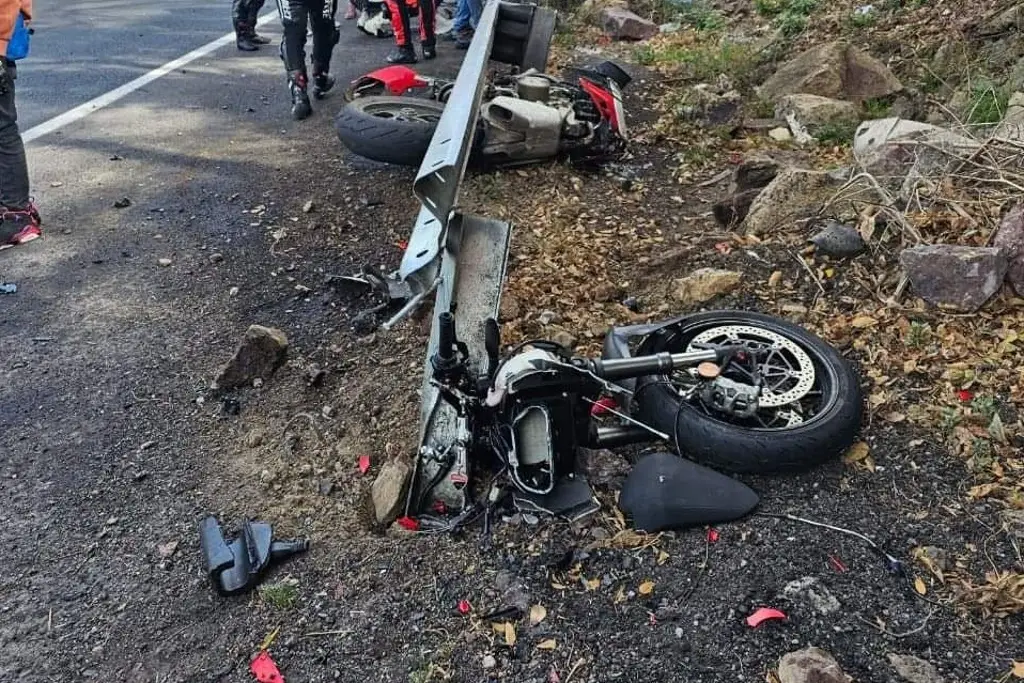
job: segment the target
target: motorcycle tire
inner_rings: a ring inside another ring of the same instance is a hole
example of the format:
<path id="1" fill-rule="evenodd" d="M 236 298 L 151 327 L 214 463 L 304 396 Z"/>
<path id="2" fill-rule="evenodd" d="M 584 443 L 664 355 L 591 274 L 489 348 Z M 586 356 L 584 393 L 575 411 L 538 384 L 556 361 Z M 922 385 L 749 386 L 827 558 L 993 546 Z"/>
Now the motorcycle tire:
<path id="1" fill-rule="evenodd" d="M 372 160 L 398 165 L 418 167 L 425 156 L 444 107 L 442 103 L 427 99 L 389 96 L 368 96 L 354 99 L 341 109 L 334 121 L 335 130 L 342 144 L 355 154 Z"/>
<path id="2" fill-rule="evenodd" d="M 806 470 L 838 457 L 848 449 L 856 439 L 862 419 L 862 395 L 857 374 L 849 363 L 832 347 L 805 329 L 774 317 L 743 311 L 713 311 L 694 315 L 643 339 L 637 349 L 637 355 L 684 351 L 692 339 L 700 333 L 727 327 L 734 329 L 760 330 L 780 336 L 799 347 L 811 361 L 822 398 L 817 411 L 806 421 L 778 428 L 762 428 L 739 425 L 705 407 L 699 400 L 684 400 L 667 376 L 649 376 L 638 380 L 634 395 L 634 413 L 638 419 L 672 437 L 678 453 L 699 463 L 722 471 L 743 474 L 774 474 Z"/>

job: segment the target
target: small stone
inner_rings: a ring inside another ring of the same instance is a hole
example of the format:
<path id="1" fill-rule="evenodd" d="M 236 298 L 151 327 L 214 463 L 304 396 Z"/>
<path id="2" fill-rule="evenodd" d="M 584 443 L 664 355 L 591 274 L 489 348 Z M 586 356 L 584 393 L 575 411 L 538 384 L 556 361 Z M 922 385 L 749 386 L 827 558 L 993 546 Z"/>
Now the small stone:
<path id="1" fill-rule="evenodd" d="M 490 655 L 485 655 L 482 660 L 482 666 L 484 670 L 492 670 L 497 667 L 497 662 L 494 656 Z"/>
<path id="2" fill-rule="evenodd" d="M 699 304 L 735 290 L 740 284 L 742 276 L 739 272 L 708 268 L 702 268 L 695 271 L 688 276 L 676 280 L 674 284 L 674 296 L 677 301 L 686 304 Z"/>
<path id="3" fill-rule="evenodd" d="M 678 626 L 675 629 L 674 633 L 676 638 L 681 640 L 684 636 L 685 632 L 683 628 Z"/>
<path id="4" fill-rule="evenodd" d="M 640 41 L 648 39 L 658 34 L 659 26 L 653 22 L 643 18 L 623 7 L 604 7 L 601 13 L 601 21 L 604 29 L 614 40 L 621 40 Z"/>
<path id="5" fill-rule="evenodd" d="M 209 256 L 211 262 L 216 264 L 217 263 L 223 262 L 224 258 L 223 254 L 218 253 L 214 253 Z"/>
<path id="6" fill-rule="evenodd" d="M 841 606 L 838 600 L 825 585 L 820 582 L 816 577 L 809 576 L 789 582 L 784 588 L 783 593 L 785 597 L 795 602 L 804 602 L 820 615 L 827 615 L 839 610 Z"/>
<path id="7" fill-rule="evenodd" d="M 807 648 L 786 654 L 781 659 L 778 667 L 777 674 L 780 683 L 853 683 L 853 680 L 842 671 L 837 661 L 828 653 L 818 647 L 807 647 Z"/>
<path id="8" fill-rule="evenodd" d="M 599 526 L 591 528 L 590 532 L 591 536 L 596 540 L 604 540 L 609 538 L 609 534 L 607 530 Z"/>
<path id="9" fill-rule="evenodd" d="M 132 205 L 131 199 L 127 197 L 124 197 L 115 201 L 113 205 L 115 208 L 126 208 Z"/>
<path id="10" fill-rule="evenodd" d="M 304 213 L 310 213 L 314 211 L 316 207 L 313 200 L 308 200 L 304 205 L 302 209 Z"/>
<path id="11" fill-rule="evenodd" d="M 371 496 L 377 523 L 382 525 L 391 523 L 397 516 L 401 507 L 411 470 L 409 465 L 403 461 L 393 460 L 384 464 L 380 471 L 371 488 Z"/>
<path id="12" fill-rule="evenodd" d="M 1024 203 L 1020 203 L 1010 210 L 1003 219 L 992 241 L 992 246 L 1003 249 L 1007 256 L 1009 263 L 1006 278 L 1010 285 L 1018 296 L 1024 296 Z"/>
<path id="13" fill-rule="evenodd" d="M 266 436 L 264 431 L 258 429 L 254 429 L 245 434 L 244 441 L 245 445 L 249 448 L 254 448 L 258 447 L 264 443 Z"/>
<path id="14" fill-rule="evenodd" d="M 257 325 L 253 325 L 248 328 L 243 339 L 232 358 L 223 366 L 213 384 L 213 389 L 230 389 L 250 384 L 256 379 L 267 379 L 286 361 L 288 346 L 287 336 L 280 330 Z"/>
<path id="15" fill-rule="evenodd" d="M 554 342 L 569 349 L 571 349 L 575 347 L 577 340 L 573 335 L 563 328 L 553 328 L 553 332 L 548 337 Z"/>
<path id="16" fill-rule="evenodd" d="M 967 312 L 976 312 L 1000 289 L 1009 266 L 1006 252 L 996 247 L 970 247 L 955 245 L 923 245 L 906 249 L 900 254 L 900 262 L 906 272 L 913 290 L 917 295 L 934 305 Z"/>
<path id="17" fill-rule="evenodd" d="M 159 266 L 164 267 L 169 267 L 173 263 L 172 259 L 168 258 L 159 258 L 157 262 Z"/>
<path id="18" fill-rule="evenodd" d="M 545 326 L 561 322 L 561 317 L 556 313 L 547 309 L 538 316 L 538 321 L 540 324 Z"/>
<path id="19" fill-rule="evenodd" d="M 811 237 L 809 241 L 817 247 L 817 251 L 824 255 L 836 258 L 849 258 L 861 254 L 867 247 L 859 231 L 852 226 L 836 221 L 828 221 L 823 229 Z"/>
<path id="20" fill-rule="evenodd" d="M 768 136 L 773 140 L 780 142 L 787 142 L 792 140 L 793 136 L 789 129 L 784 127 L 776 127 L 768 132 Z"/>
<path id="21" fill-rule="evenodd" d="M 162 558 L 169 558 L 175 553 L 179 545 L 179 541 L 174 540 L 158 545 L 157 548 L 158 555 Z"/>
<path id="22" fill-rule="evenodd" d="M 325 496 L 329 496 L 334 489 L 334 482 L 328 479 L 324 479 L 319 482 L 318 486 L 319 494 Z"/>
<path id="23" fill-rule="evenodd" d="M 505 294 L 501 299 L 499 310 L 499 315 L 502 321 L 510 321 L 519 317 L 522 312 L 517 299 L 511 295 Z"/>
<path id="24" fill-rule="evenodd" d="M 914 656 L 891 653 L 887 657 L 893 668 L 901 678 L 909 683 L 944 683 L 944 679 L 930 662 Z"/>
<path id="25" fill-rule="evenodd" d="M 229 295 L 230 297 L 234 297 L 238 295 L 240 290 L 238 286 L 234 286 L 229 289 Z"/>

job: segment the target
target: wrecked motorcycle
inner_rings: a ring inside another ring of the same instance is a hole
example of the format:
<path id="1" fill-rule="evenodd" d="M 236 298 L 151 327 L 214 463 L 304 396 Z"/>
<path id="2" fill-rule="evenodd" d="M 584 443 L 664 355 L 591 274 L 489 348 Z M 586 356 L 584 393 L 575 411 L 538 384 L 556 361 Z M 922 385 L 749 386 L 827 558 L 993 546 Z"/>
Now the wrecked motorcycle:
<path id="1" fill-rule="evenodd" d="M 637 528 L 650 531 L 737 520 L 758 505 L 757 493 L 723 473 L 767 474 L 805 469 L 842 454 L 856 438 L 863 411 L 857 374 L 836 350 L 803 328 L 771 316 L 741 311 L 712 311 L 645 325 L 612 329 L 606 337 L 601 358 L 581 358 L 550 340 L 524 342 L 502 358 L 499 326 L 493 318 L 485 320 L 486 367 L 471 367 L 450 312 L 439 314 L 439 345 L 430 360 L 430 382 L 453 410 L 455 438 L 444 443 L 423 443 L 405 512 L 430 527 L 451 530 L 484 514 L 485 525 L 508 485 L 516 508 L 522 512 L 543 512 L 575 520 L 598 509 L 577 457 L 582 448 L 603 449 L 662 442 L 676 453 L 654 452 L 640 458 L 624 484 L 619 503 Z M 495 472 L 482 489 L 471 491 L 470 465 Z M 439 510 L 454 513 L 453 520 L 431 515 Z"/>
<path id="2" fill-rule="evenodd" d="M 479 119 L 468 163 L 477 166 L 497 167 L 532 163 L 562 156 L 574 161 L 601 161 L 615 158 L 623 152 L 628 136 L 621 94 L 632 78 L 613 62 L 604 62 L 590 68 L 570 70 L 560 79 L 533 69 L 496 75 L 488 84 L 481 100 Z M 423 160 L 455 82 L 422 76 L 406 66 L 381 68 L 354 81 L 348 90 L 349 103 L 335 117 L 335 128 L 340 141 L 355 154 L 381 162 L 417 167 Z"/>

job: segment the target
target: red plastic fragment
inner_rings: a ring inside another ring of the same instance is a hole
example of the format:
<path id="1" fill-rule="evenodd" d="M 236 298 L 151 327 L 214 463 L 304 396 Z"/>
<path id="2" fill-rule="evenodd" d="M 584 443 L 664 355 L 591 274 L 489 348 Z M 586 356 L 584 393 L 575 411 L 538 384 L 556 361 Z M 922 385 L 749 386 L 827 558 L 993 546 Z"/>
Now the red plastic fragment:
<path id="1" fill-rule="evenodd" d="M 407 530 L 414 531 L 418 531 L 420 527 L 419 521 L 409 516 L 404 516 L 397 519 L 396 522 L 402 527 Z"/>
<path id="2" fill-rule="evenodd" d="M 408 248 L 408 242 L 405 240 L 400 240 L 400 241 L 396 243 L 399 248 L 404 251 Z"/>
<path id="3" fill-rule="evenodd" d="M 958 397 L 961 402 L 970 402 L 974 397 L 972 392 L 968 390 L 959 390 L 958 393 Z"/>
<path id="4" fill-rule="evenodd" d="M 618 405 L 614 398 L 608 397 L 603 397 L 596 401 L 592 406 L 590 412 L 591 416 L 600 416 L 609 412 L 609 409 L 617 409 Z"/>
<path id="5" fill-rule="evenodd" d="M 837 557 L 833 555 L 829 555 L 829 561 L 833 568 L 838 572 L 843 572 L 847 571 L 847 568 L 841 560 Z"/>
<path id="6" fill-rule="evenodd" d="M 253 674 L 259 683 L 284 683 L 284 679 L 268 651 L 262 650 L 252 661 L 250 667 Z"/>
<path id="7" fill-rule="evenodd" d="M 369 455 L 361 455 L 358 459 L 358 466 L 360 473 L 365 474 L 370 469 L 371 465 L 371 461 Z"/>
<path id="8" fill-rule="evenodd" d="M 458 610 L 460 614 L 465 615 L 469 614 L 472 610 L 472 607 L 468 600 L 462 599 L 458 601 Z"/>
<path id="9" fill-rule="evenodd" d="M 782 611 L 772 608 L 768 608 L 762 607 L 757 610 L 746 618 L 746 623 L 751 627 L 755 628 L 765 621 L 775 619 L 786 620 L 787 616 Z"/>
<path id="10" fill-rule="evenodd" d="M 716 543 L 719 539 L 719 532 L 713 528 L 709 528 L 707 532 L 707 539 L 709 543 Z"/>

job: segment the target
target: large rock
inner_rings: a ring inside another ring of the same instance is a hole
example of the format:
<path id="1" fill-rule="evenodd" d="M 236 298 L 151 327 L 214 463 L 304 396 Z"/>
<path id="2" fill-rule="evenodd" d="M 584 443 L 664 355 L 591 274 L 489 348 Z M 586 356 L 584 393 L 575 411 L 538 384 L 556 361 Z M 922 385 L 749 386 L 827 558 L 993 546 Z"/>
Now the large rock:
<path id="1" fill-rule="evenodd" d="M 944 683 L 944 679 L 933 665 L 929 662 L 914 656 L 889 653 L 888 660 L 898 676 L 909 683 Z"/>
<path id="2" fill-rule="evenodd" d="M 226 390 L 250 384 L 257 378 L 266 380 L 284 363 L 287 357 L 288 340 L 284 332 L 277 329 L 252 324 L 246 332 L 243 339 L 232 358 L 223 366 L 212 384 L 212 388 Z"/>
<path id="3" fill-rule="evenodd" d="M 1000 289 L 1008 268 L 1007 254 L 1001 249 L 994 247 L 972 247 L 952 245 L 924 245 L 903 250 L 900 256 L 900 261 L 916 294 L 934 305 L 967 312 L 975 312 Z"/>
<path id="4" fill-rule="evenodd" d="M 895 178 L 901 185 L 909 175 L 937 175 L 978 150 L 981 146 L 977 141 L 934 125 L 892 117 L 864 122 L 858 127 L 854 137 L 853 152 L 855 159 L 862 168 L 878 178 Z"/>
<path id="5" fill-rule="evenodd" d="M 1008 260 L 1007 280 L 1017 295 L 1024 296 L 1024 202 L 1009 211 L 1002 221 L 992 241 L 993 246 L 1004 250 Z"/>
<path id="6" fill-rule="evenodd" d="M 782 97 L 775 109 L 776 117 L 782 119 L 792 122 L 791 117 L 808 133 L 813 136 L 828 126 L 847 125 L 851 131 L 860 120 L 860 108 L 851 102 L 815 95 L 800 93 Z"/>
<path id="7" fill-rule="evenodd" d="M 742 277 L 739 272 L 708 268 L 703 268 L 697 270 L 685 277 L 675 281 L 675 290 L 674 295 L 677 301 L 690 305 L 703 303 L 717 296 L 733 291 L 740 284 Z"/>
<path id="8" fill-rule="evenodd" d="M 377 523 L 383 525 L 390 524 L 398 515 L 402 506 L 411 470 L 410 466 L 403 461 L 391 460 L 384 465 L 374 482 L 371 489 L 371 496 Z"/>
<path id="9" fill-rule="evenodd" d="M 809 647 L 785 655 L 781 658 L 777 672 L 780 683 L 853 683 L 853 679 L 844 673 L 838 663 L 830 654 L 819 648 Z"/>
<path id="10" fill-rule="evenodd" d="M 763 188 L 770 184 L 779 172 L 779 164 L 769 157 L 755 156 L 742 161 L 734 170 L 729 188 L 729 196 L 713 204 L 713 214 L 718 222 L 725 227 L 732 228 L 744 221 L 752 204 Z"/>
<path id="11" fill-rule="evenodd" d="M 837 41 L 821 45 L 800 54 L 780 67 L 760 88 L 761 97 L 778 103 L 784 96 L 798 94 L 810 94 L 825 97 L 856 102 L 887 97 L 901 91 L 903 86 L 893 73 L 880 61 L 842 41 Z"/>
<path id="12" fill-rule="evenodd" d="M 637 15 L 624 7 L 613 6 L 603 8 L 601 12 L 601 22 L 605 31 L 615 40 L 625 40 L 640 41 L 648 39 L 660 33 L 658 25 Z"/>
<path id="13" fill-rule="evenodd" d="M 823 204 L 834 191 L 835 180 L 829 173 L 790 168 L 779 173 L 768 186 L 763 189 L 751 205 L 743 225 L 745 234 L 758 235 L 766 234 L 785 226 L 791 226 L 798 221 L 816 214 Z"/>
<path id="14" fill-rule="evenodd" d="M 1006 114 L 994 133 L 995 137 L 1022 142 L 1024 142 L 1024 92 L 1016 92 L 1011 96 L 1009 100 Z"/>

